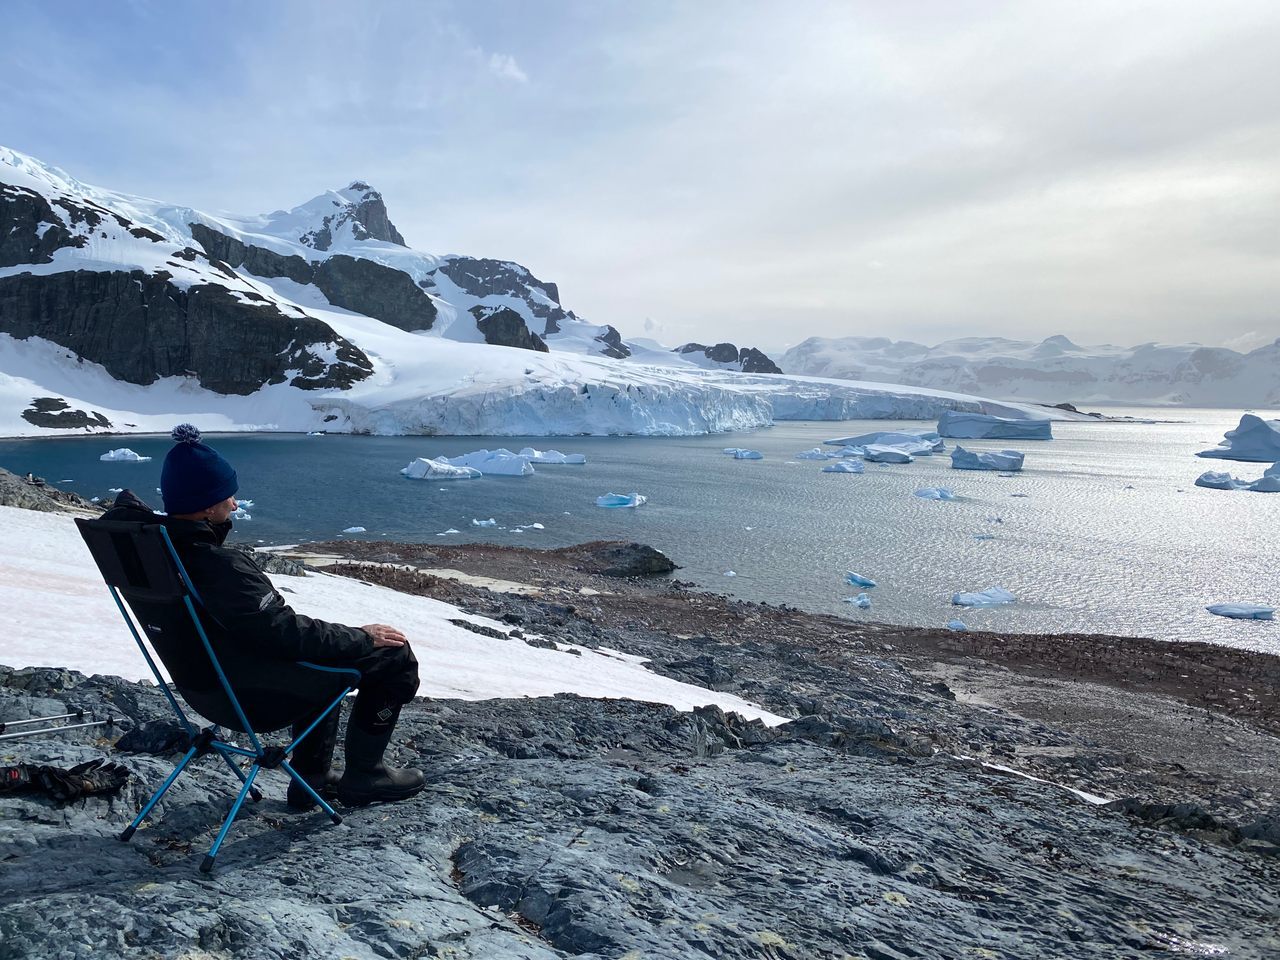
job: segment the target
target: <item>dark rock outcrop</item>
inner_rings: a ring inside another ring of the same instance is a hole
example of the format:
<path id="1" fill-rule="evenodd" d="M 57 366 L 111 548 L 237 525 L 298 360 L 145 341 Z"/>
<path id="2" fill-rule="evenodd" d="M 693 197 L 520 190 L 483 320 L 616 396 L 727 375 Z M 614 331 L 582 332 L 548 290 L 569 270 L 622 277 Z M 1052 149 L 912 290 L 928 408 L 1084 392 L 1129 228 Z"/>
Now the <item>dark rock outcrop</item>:
<path id="1" fill-rule="evenodd" d="M 335 255 L 315 264 L 295 255 L 284 256 L 264 248 L 246 244 L 200 223 L 191 223 L 189 228 L 210 257 L 262 277 L 284 277 L 301 284 L 314 284 L 332 305 L 369 316 L 410 332 L 430 329 L 437 315 L 437 310 L 430 296 L 404 272 L 370 260 L 343 255 Z"/>
<path id="2" fill-rule="evenodd" d="M 543 335 L 550 335 L 559 331 L 559 322 L 574 316 L 559 306 L 559 292 L 556 284 L 541 281 L 519 264 L 485 258 L 457 257 L 450 259 L 434 271 L 444 275 L 464 292 L 477 298 L 494 295 L 515 297 L 524 301 L 533 317 L 544 321 Z M 534 291 L 540 291 L 545 297 L 533 296 Z"/>
<path id="3" fill-rule="evenodd" d="M 53 252 L 64 247 L 82 247 L 87 241 L 83 235 L 74 234 L 64 225 L 62 217 L 53 211 L 49 203 L 41 194 L 19 186 L 0 183 L 0 256 L 0 267 L 31 263 L 51 263 Z M 82 217 L 93 216 L 95 225 L 102 217 L 96 211 L 88 210 Z"/>
<path id="4" fill-rule="evenodd" d="M 632 542 L 628 543 L 603 543 L 590 550 L 590 562 L 582 568 L 610 577 L 655 576 L 672 572 L 679 567 L 662 552 L 646 544 Z"/>
<path id="5" fill-rule="evenodd" d="M 104 507 L 67 490 L 63 490 L 39 480 L 30 481 L 0 467 L 0 506 L 5 506 L 52 513 L 72 513 L 80 515 L 97 516 L 103 512 Z"/>
<path id="6" fill-rule="evenodd" d="M 53 429 L 76 429 L 81 428 L 110 430 L 113 425 L 103 414 L 97 411 L 92 412 L 71 408 L 69 402 L 62 398 L 44 397 L 33 399 L 29 408 L 23 411 L 21 415 L 28 422 L 39 427 Z"/>
<path id="7" fill-rule="evenodd" d="M 732 343 L 724 342 L 709 346 L 694 341 L 678 347 L 673 351 L 683 354 L 701 353 L 713 362 L 737 366 L 742 372 L 780 374 L 784 372 L 770 358 L 757 348 L 751 347 L 738 348 Z"/>
<path id="8" fill-rule="evenodd" d="M 234 268 L 243 268 L 248 272 L 264 278 L 283 277 L 301 284 L 311 283 L 314 273 L 314 265 L 298 255 L 285 256 L 258 246 L 249 245 L 198 222 L 193 222 L 188 225 L 195 240 L 199 242 L 210 258 L 222 261 Z"/>
<path id="9" fill-rule="evenodd" d="M 168 272 L 76 270 L 46 275 L 22 274 L 0 278 L 0 330 L 19 339 L 41 337 L 75 352 L 82 359 L 101 364 L 114 378 L 144 385 L 166 376 L 193 376 L 203 387 L 224 394 L 248 394 L 269 383 L 289 382 L 304 389 L 345 388 L 372 373 L 372 364 L 364 354 L 322 322 L 312 317 L 286 315 L 273 303 L 255 294 L 236 293 L 215 283 L 197 283 L 185 289 L 169 282 Z M 330 363 L 313 346 L 335 353 Z"/>
<path id="10" fill-rule="evenodd" d="M 509 307 L 496 307 L 476 306 L 471 308 L 471 313 L 476 319 L 477 327 L 484 336 L 486 344 L 501 345 L 533 350 L 539 352 L 549 352 L 547 345 L 537 334 L 529 331 L 522 317 Z"/>
<path id="11" fill-rule="evenodd" d="M 370 260 L 341 255 L 334 255 L 316 265 L 313 281 L 332 305 L 358 312 L 411 332 L 430 329 L 438 312 L 429 295 L 404 272 Z"/>
<path id="12" fill-rule="evenodd" d="M 632 351 L 622 340 L 620 332 L 611 325 L 606 325 L 604 333 L 596 337 L 596 341 L 605 345 L 600 352 L 606 356 L 617 359 L 622 359 L 630 356 Z"/>

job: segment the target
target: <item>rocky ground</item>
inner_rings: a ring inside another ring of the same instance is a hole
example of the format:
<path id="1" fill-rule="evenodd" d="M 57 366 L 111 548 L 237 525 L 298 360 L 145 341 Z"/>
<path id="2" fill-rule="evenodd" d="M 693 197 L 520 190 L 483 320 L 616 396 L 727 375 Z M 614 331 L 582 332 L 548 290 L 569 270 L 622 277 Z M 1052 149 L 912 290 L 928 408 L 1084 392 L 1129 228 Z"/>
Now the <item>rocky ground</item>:
<path id="1" fill-rule="evenodd" d="M 122 718 L 117 728 L 0 744 L 0 763 L 28 760 L 65 765 L 108 754 L 135 772 L 119 795 L 60 806 L 39 797 L 0 797 L 0 956 L 611 958 L 1114 958 L 1164 955 L 1280 957 L 1280 742 L 1274 710 L 1280 685 L 1277 658 L 1113 638 L 958 635 L 856 623 L 692 591 L 676 581 L 638 577 L 659 562 L 649 552 L 596 544 L 556 551 L 344 542 L 308 546 L 310 564 L 438 598 L 519 626 L 526 642 L 564 641 L 645 655 L 660 673 L 748 698 L 793 721 L 771 730 L 710 708 L 686 714 L 661 705 L 568 697 L 483 702 L 419 701 L 406 710 L 396 755 L 425 769 L 430 787 L 413 802 L 346 811 L 343 825 L 286 810 L 283 777 L 267 774 L 266 798 L 238 820 L 211 878 L 196 870 L 232 792 L 233 774 L 209 761 L 182 779 L 129 845 L 114 839 L 176 757 L 164 748 L 167 710 L 156 687 L 60 671 L 0 669 L 0 719 L 61 713 L 69 703 Z"/>

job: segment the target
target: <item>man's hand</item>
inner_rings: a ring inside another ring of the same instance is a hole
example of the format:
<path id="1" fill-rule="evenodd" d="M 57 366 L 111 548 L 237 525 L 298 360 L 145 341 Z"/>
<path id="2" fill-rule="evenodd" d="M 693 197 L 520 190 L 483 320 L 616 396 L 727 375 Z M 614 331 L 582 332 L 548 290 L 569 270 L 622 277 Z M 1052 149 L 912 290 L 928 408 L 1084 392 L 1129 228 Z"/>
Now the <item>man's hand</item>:
<path id="1" fill-rule="evenodd" d="M 394 627 L 383 624 L 371 624 L 360 627 L 373 638 L 375 648 L 386 647 L 399 647 L 404 645 L 407 639 L 401 631 Z"/>

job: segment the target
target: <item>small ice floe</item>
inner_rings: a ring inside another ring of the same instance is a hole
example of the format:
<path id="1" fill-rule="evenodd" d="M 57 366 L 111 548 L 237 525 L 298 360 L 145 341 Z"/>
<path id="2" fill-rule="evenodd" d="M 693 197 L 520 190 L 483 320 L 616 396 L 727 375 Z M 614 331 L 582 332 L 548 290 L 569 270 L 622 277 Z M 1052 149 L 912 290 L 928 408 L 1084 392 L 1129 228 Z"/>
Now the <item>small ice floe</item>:
<path id="1" fill-rule="evenodd" d="M 734 448 L 724 448 L 723 453 L 729 455 L 738 460 L 760 460 L 764 458 L 761 452 L 744 448 Z"/>
<path id="2" fill-rule="evenodd" d="M 366 532 L 366 528 L 362 526 L 352 526 L 344 529 L 342 532 L 346 534 L 362 533 Z"/>
<path id="3" fill-rule="evenodd" d="M 845 577 L 845 581 L 852 585 L 867 588 L 874 588 L 878 584 L 874 580 L 870 578 L 852 571 L 847 571 Z"/>
<path id="4" fill-rule="evenodd" d="M 816 447 L 809 450 L 803 451 L 794 455 L 794 460 L 824 460 L 839 456 L 839 453 L 829 453 Z"/>
<path id="5" fill-rule="evenodd" d="M 461 532 L 455 528 L 450 528 L 445 531 L 436 534 L 436 536 L 443 536 L 459 534 Z"/>
<path id="6" fill-rule="evenodd" d="M 251 499 L 242 499 L 238 497 L 236 499 L 238 508 L 244 508 L 251 509 L 255 506 L 255 502 Z"/>
<path id="7" fill-rule="evenodd" d="M 946 625 L 946 629 L 957 632 L 967 632 L 968 628 L 963 622 L 957 619 L 951 619 Z"/>
<path id="8" fill-rule="evenodd" d="M 952 501 L 957 499 L 955 493 L 948 488 L 940 487 L 935 488 L 925 488 L 919 489 L 914 492 L 914 496 L 924 499 L 942 501 Z"/>
<path id="9" fill-rule="evenodd" d="M 481 519 L 474 518 L 470 521 L 472 525 L 478 527 L 492 527 L 497 525 L 495 518 Z"/>
<path id="10" fill-rule="evenodd" d="M 72 479 L 63 479 L 58 481 L 60 483 L 72 483 L 75 481 Z"/>
<path id="11" fill-rule="evenodd" d="M 439 458 L 435 459 L 417 458 L 401 470 L 401 474 L 412 479 L 435 480 L 453 480 L 477 478 L 482 476 L 482 472 L 474 467 L 453 465 Z"/>
<path id="12" fill-rule="evenodd" d="M 123 491 L 123 488 L 109 488 L 109 492 L 114 493 L 119 493 Z"/>
<path id="13" fill-rule="evenodd" d="M 850 597 L 844 598 L 843 602 L 851 604 L 862 609 L 868 609 L 871 605 L 871 598 L 865 593 L 860 593 L 855 597 Z"/>
<path id="14" fill-rule="evenodd" d="M 843 459 L 825 466 L 821 470 L 821 472 L 855 474 L 860 474 L 864 473 L 865 468 L 863 463 L 859 460 L 847 459 Z"/>
<path id="15" fill-rule="evenodd" d="M 629 495 L 619 495 L 612 492 L 596 498 L 596 506 L 607 508 L 636 508 L 648 501 L 646 497 L 635 492 Z"/>
<path id="16" fill-rule="evenodd" d="M 101 498 L 96 496 L 91 498 L 90 497 L 90 502 L 95 503 L 99 503 Z"/>
<path id="17" fill-rule="evenodd" d="M 736 577 L 737 575 L 735 571 L 731 570 L 727 570 L 723 572 L 723 576 L 728 577 Z"/>
<path id="18" fill-rule="evenodd" d="M 973 452 L 958 445 L 951 455 L 952 469 L 1002 471 L 1010 473 L 1022 470 L 1024 461 L 1024 453 L 1012 450 L 1002 450 L 998 452 Z"/>
<path id="19" fill-rule="evenodd" d="M 146 456 L 142 456 L 128 448 L 119 448 L 111 450 L 107 453 L 100 456 L 100 461 L 115 462 L 148 462 L 153 458 Z"/>
<path id="20" fill-rule="evenodd" d="M 482 475 L 520 476 L 534 475 L 534 470 L 528 458 L 503 448 L 491 451 L 483 449 L 452 458 L 440 457 L 435 460 L 458 467 L 468 467 L 478 470 Z"/>
<path id="21" fill-rule="evenodd" d="M 556 450 L 539 451 L 531 447 L 525 447 L 520 450 L 518 455 L 527 459 L 532 463 L 553 465 L 560 464 L 569 464 L 578 465 L 586 463 L 585 455 L 578 453 L 566 454 Z"/>
<path id="22" fill-rule="evenodd" d="M 981 607 L 1005 604 L 1015 602 L 1015 596 L 1007 590 L 999 587 L 990 587 L 985 590 L 977 592 L 959 592 L 953 595 L 951 601 L 953 605 L 969 607 Z"/>
<path id="23" fill-rule="evenodd" d="M 905 449 L 899 446 L 876 444 L 865 445 L 864 459 L 870 462 L 881 463 L 907 464 L 914 461 L 914 456 Z"/>
<path id="24" fill-rule="evenodd" d="M 326 435 L 324 431 L 308 431 L 306 435 L 309 436 L 322 436 Z"/>
<path id="25" fill-rule="evenodd" d="M 1274 620 L 1275 608 L 1260 605 L 1244 603 L 1220 603 L 1207 606 L 1206 610 L 1212 614 L 1226 618 L 1252 620 Z"/>
<path id="26" fill-rule="evenodd" d="M 753 530 L 753 526 L 746 526 L 743 528 L 747 531 L 749 531 Z"/>
<path id="27" fill-rule="evenodd" d="M 236 510 L 229 514 L 229 518 L 235 520 L 250 520 L 253 518 L 244 505 L 239 505 Z"/>
<path id="28" fill-rule="evenodd" d="M 533 522 L 535 523 L 523 524 L 524 528 L 528 529 L 539 530 L 544 530 L 545 526 L 539 522 Z"/>

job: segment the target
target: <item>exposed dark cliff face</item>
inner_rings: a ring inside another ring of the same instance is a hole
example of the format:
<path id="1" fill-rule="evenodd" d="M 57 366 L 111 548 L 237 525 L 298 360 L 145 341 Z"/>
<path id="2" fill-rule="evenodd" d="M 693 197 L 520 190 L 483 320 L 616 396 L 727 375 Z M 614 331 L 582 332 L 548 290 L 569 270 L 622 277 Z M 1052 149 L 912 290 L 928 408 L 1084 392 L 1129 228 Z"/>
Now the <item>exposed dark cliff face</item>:
<path id="1" fill-rule="evenodd" d="M 301 257 L 295 255 L 285 256 L 261 247 L 249 245 L 219 232 L 201 223 L 193 222 L 188 225 L 194 238 L 212 259 L 220 260 L 235 268 L 243 267 L 248 272 L 261 277 L 284 277 L 301 284 L 311 283 L 314 272 L 313 265 Z"/>
<path id="2" fill-rule="evenodd" d="M 734 344 L 725 342 L 709 346 L 695 342 L 690 342 L 679 347 L 674 350 L 682 355 L 695 352 L 701 353 L 714 362 L 725 364 L 735 364 L 742 372 L 780 374 L 784 372 L 770 358 L 757 348 L 751 347 L 738 348 Z"/>
<path id="3" fill-rule="evenodd" d="M 556 284 L 540 281 L 519 264 L 483 258 L 457 257 L 448 261 L 434 272 L 443 274 L 463 291 L 475 297 L 495 295 L 518 297 L 526 302 L 533 316 L 545 322 L 543 336 L 559 332 L 559 321 L 572 317 L 572 313 L 564 310 L 559 306 L 559 292 Z M 529 295 L 532 290 L 541 290 L 552 303 L 547 303 L 542 298 Z"/>
<path id="4" fill-rule="evenodd" d="M 40 194 L 22 187 L 0 183 L 0 255 L 0 267 L 29 263 L 48 263 L 57 249 L 70 246 L 79 247 L 86 243 L 86 237 L 73 234 L 63 225 L 63 218 L 53 211 L 48 201 Z M 99 216 L 96 212 L 90 211 L 95 218 Z"/>
<path id="5" fill-rule="evenodd" d="M 364 314 L 407 331 L 428 330 L 437 316 L 436 307 L 428 294 L 416 285 L 408 274 L 372 261 L 336 254 L 316 265 L 313 282 L 333 305 Z"/>
<path id="6" fill-rule="evenodd" d="M 436 307 L 428 294 L 405 273 L 372 261 L 343 255 L 336 255 L 318 263 L 312 263 L 298 256 L 284 256 L 264 248 L 246 244 L 199 223 L 190 223 L 192 234 L 211 257 L 261 277 L 285 277 L 301 284 L 314 284 L 333 305 L 367 315 L 407 331 L 429 330 L 437 315 Z"/>
<path id="7" fill-rule="evenodd" d="M 606 325 L 605 332 L 594 339 L 604 345 L 600 353 L 606 356 L 617 359 L 622 359 L 631 356 L 631 350 L 622 340 L 620 332 L 611 325 Z"/>
<path id="8" fill-rule="evenodd" d="M 476 319 L 477 327 L 484 336 L 486 344 L 501 345 L 533 350 L 539 352 L 549 352 L 547 345 L 538 335 L 528 330 L 522 317 L 510 308 L 502 307 L 498 308 L 477 306 L 470 311 Z"/>
<path id="9" fill-rule="evenodd" d="M 268 383 L 290 382 L 301 388 L 345 388 L 372 373 L 372 364 L 364 354 L 318 319 L 283 315 L 274 304 L 253 294 L 238 294 L 213 283 L 196 284 L 185 290 L 169 282 L 170 273 L 134 271 L 68 271 L 45 276 L 26 274 L 0 278 L 0 331 L 21 339 L 39 336 L 72 350 L 82 358 L 102 365 L 115 378 L 144 385 L 166 376 L 195 376 L 203 387 L 224 394 L 249 394 Z M 315 344 L 337 349 L 332 364 L 311 349 Z"/>

